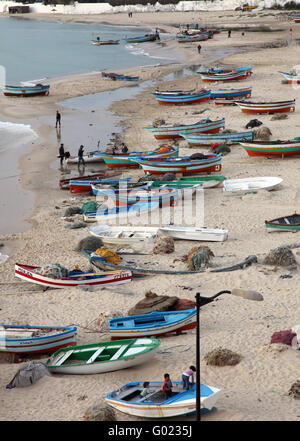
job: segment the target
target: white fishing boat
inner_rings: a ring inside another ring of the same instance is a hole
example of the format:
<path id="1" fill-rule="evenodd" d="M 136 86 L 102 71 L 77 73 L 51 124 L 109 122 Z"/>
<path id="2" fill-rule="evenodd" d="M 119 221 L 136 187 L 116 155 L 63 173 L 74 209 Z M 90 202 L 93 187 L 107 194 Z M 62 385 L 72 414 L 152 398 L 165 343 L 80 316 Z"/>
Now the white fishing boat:
<path id="1" fill-rule="evenodd" d="M 206 241 L 221 242 L 227 240 L 228 236 L 228 230 L 216 229 L 211 229 L 203 227 L 192 227 L 170 226 L 165 227 L 161 227 L 160 230 L 167 235 L 172 237 L 175 239 L 191 240 L 198 241 Z"/>
<path id="2" fill-rule="evenodd" d="M 115 371 L 138 365 L 152 359 L 155 352 L 160 344 L 160 341 L 154 338 L 140 338 L 136 339 L 116 340 L 113 342 L 104 342 L 64 348 L 56 352 L 47 360 L 46 365 L 51 372 L 70 374 L 96 374 Z"/>
<path id="3" fill-rule="evenodd" d="M 274 177 L 254 177 L 252 178 L 228 179 L 223 182 L 223 191 L 227 194 L 241 194 L 253 191 L 264 190 L 270 191 L 277 187 L 283 180 L 282 178 Z"/>
<path id="4" fill-rule="evenodd" d="M 97 225 L 89 229 L 91 234 L 95 236 L 100 238 L 104 243 L 121 245 L 130 244 L 144 243 L 154 241 L 157 235 L 159 228 L 153 227 L 129 226 L 119 226 Z"/>

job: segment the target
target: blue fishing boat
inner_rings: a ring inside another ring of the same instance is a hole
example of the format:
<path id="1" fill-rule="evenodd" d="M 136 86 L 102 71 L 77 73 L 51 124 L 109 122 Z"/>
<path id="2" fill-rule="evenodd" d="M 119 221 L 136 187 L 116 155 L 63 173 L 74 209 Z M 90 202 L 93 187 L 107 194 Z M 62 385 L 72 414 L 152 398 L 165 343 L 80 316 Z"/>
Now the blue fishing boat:
<path id="1" fill-rule="evenodd" d="M 70 192 L 73 193 L 92 193 L 92 189 L 91 185 L 94 184 L 100 184 L 104 186 L 106 185 L 108 186 L 114 184 L 118 184 L 130 182 L 131 178 L 127 178 L 117 179 L 105 178 L 107 179 L 90 179 L 92 180 L 86 179 L 81 180 L 77 179 L 73 180 L 71 179 L 69 183 Z"/>
<path id="2" fill-rule="evenodd" d="M 156 99 L 160 105 L 165 105 L 176 104 L 174 105 L 183 104 L 193 104 L 198 103 L 205 102 L 210 100 L 210 95 L 211 91 L 206 89 L 196 89 L 192 91 L 185 92 L 181 91 L 153 92 L 152 94 Z"/>
<path id="3" fill-rule="evenodd" d="M 177 36 L 176 38 L 178 43 L 195 42 L 200 41 L 204 41 L 209 39 L 213 37 L 213 33 L 198 33 L 200 34 L 190 35 L 186 35 L 182 34 Z"/>
<path id="4" fill-rule="evenodd" d="M 129 38 L 125 38 L 123 39 L 127 42 L 125 43 L 140 43 L 144 42 L 155 41 L 158 37 L 158 35 L 154 33 L 155 34 L 146 34 L 146 35 Z"/>
<path id="5" fill-rule="evenodd" d="M 225 125 L 225 118 L 215 121 L 211 121 L 207 118 L 194 124 L 188 125 L 166 126 L 160 126 L 156 127 L 152 126 L 144 127 L 144 129 L 149 131 L 153 134 L 156 139 L 170 139 L 181 138 L 183 133 L 186 134 L 195 133 L 218 133 Z"/>
<path id="6" fill-rule="evenodd" d="M 216 99 L 220 98 L 229 99 L 233 99 L 237 97 L 250 97 L 252 92 L 252 87 L 247 87 L 249 88 L 237 89 L 223 89 L 212 91 L 211 92 L 211 96 L 210 94 L 211 99 Z"/>
<path id="7" fill-rule="evenodd" d="M 143 389 L 143 381 L 139 382 L 135 381 L 127 384 L 105 396 L 105 401 L 111 406 L 121 412 L 135 416 L 150 418 L 157 418 L 176 417 L 186 415 L 194 414 L 196 410 L 196 386 L 195 382 L 189 390 L 183 389 L 182 382 L 177 381 L 173 381 L 172 396 L 167 398 L 162 390 L 162 382 L 150 381 L 148 386 L 149 392 L 146 396 L 142 397 L 141 392 Z M 217 388 L 200 384 L 200 391 L 201 413 L 207 412 L 214 407 L 221 391 Z"/>
<path id="8" fill-rule="evenodd" d="M 139 77 L 137 76 L 130 76 L 119 74 L 114 73 L 110 73 L 102 72 L 101 74 L 104 78 L 113 80 L 113 81 L 117 80 L 130 81 L 138 81 L 139 79 Z"/>
<path id="9" fill-rule="evenodd" d="M 188 144 L 193 146 L 196 145 L 210 145 L 216 143 L 228 144 L 232 144 L 245 141 L 253 141 L 255 137 L 255 131 L 249 131 L 247 132 L 231 133 L 227 133 L 221 134 L 223 133 L 213 134 L 194 134 L 182 135 L 188 143 Z"/>
<path id="10" fill-rule="evenodd" d="M 252 66 L 244 66 L 240 67 L 230 67 L 224 68 L 210 67 L 206 69 L 202 69 L 202 70 L 195 72 L 199 74 L 204 73 L 208 73 L 212 74 L 216 73 L 216 74 L 233 72 L 251 72 L 252 70 Z"/>
<path id="11" fill-rule="evenodd" d="M 84 213 L 83 217 L 86 222 L 99 222 L 101 221 L 106 222 L 109 220 L 117 220 L 118 218 L 122 218 L 122 222 L 126 219 L 132 217 L 137 216 L 151 212 L 159 208 L 159 202 L 136 202 L 135 204 L 127 206 L 120 206 L 122 207 L 115 206 L 111 208 L 106 207 L 101 209 L 101 205 L 97 211 L 89 212 Z"/>
<path id="12" fill-rule="evenodd" d="M 154 312 L 147 314 L 136 315 L 134 316 L 122 317 L 109 320 L 109 331 L 112 340 L 126 338 L 136 338 L 150 336 L 159 336 L 175 332 L 178 333 L 187 330 L 196 328 L 196 308 L 179 311 L 174 311 Z"/>
<path id="13" fill-rule="evenodd" d="M 164 189 L 156 188 L 137 188 L 133 189 L 127 188 L 129 189 L 106 189 L 98 190 L 100 194 L 104 196 L 108 196 L 113 201 L 116 206 L 126 206 L 135 204 L 137 202 L 158 202 L 160 207 L 167 206 L 173 206 L 176 202 L 178 198 L 178 190 L 173 188 L 162 188 Z"/>
<path id="14" fill-rule="evenodd" d="M 49 85 L 35 84 L 37 85 L 27 86 L 13 86 L 7 85 L 2 88 L 2 91 L 5 96 L 16 96 L 29 97 L 41 95 L 49 95 L 49 93 L 50 85 Z"/>

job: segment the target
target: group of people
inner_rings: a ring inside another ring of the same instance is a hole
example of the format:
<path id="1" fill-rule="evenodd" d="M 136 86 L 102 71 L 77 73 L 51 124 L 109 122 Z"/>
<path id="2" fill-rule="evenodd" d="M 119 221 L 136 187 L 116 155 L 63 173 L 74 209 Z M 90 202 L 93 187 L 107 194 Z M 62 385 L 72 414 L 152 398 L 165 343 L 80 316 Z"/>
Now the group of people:
<path id="1" fill-rule="evenodd" d="M 58 157 L 60 158 L 60 163 L 61 167 L 63 166 L 63 162 L 65 158 L 66 159 L 70 156 L 69 152 L 66 152 L 63 143 L 61 143 L 59 149 L 59 153 Z M 78 166 L 82 163 L 85 167 L 85 162 L 83 157 L 84 151 L 84 146 L 82 145 L 80 145 L 78 152 Z M 56 114 L 56 124 L 55 126 L 56 128 L 61 127 L 61 115 L 57 109 Z"/>
<path id="2" fill-rule="evenodd" d="M 190 386 L 194 384 L 194 374 L 196 371 L 196 367 L 192 365 L 183 372 L 182 375 L 183 389 L 188 390 L 189 390 Z M 164 379 L 162 387 L 162 390 L 165 394 L 166 399 L 170 398 L 172 395 L 172 389 L 173 385 L 169 375 L 170 374 L 166 373 L 164 375 Z M 143 383 L 143 389 L 140 394 L 143 398 L 148 395 L 151 391 L 149 387 L 150 383 L 147 381 Z M 190 383 L 190 377 L 192 381 Z"/>

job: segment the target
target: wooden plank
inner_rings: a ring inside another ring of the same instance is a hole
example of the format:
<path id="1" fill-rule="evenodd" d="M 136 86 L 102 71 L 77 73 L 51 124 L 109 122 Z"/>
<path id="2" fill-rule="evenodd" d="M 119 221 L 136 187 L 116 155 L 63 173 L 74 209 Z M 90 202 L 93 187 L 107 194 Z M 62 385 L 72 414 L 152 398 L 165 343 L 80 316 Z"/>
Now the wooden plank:
<path id="1" fill-rule="evenodd" d="M 67 351 L 62 358 L 59 359 L 55 364 L 55 366 L 59 366 L 63 364 L 62 363 L 75 351 L 73 350 L 69 350 L 71 351 Z"/>
<path id="2" fill-rule="evenodd" d="M 86 364 L 91 364 L 98 356 L 99 355 L 104 351 L 105 347 L 105 346 L 98 348 L 95 352 L 90 358 L 90 359 L 87 360 Z"/>
<path id="3" fill-rule="evenodd" d="M 117 360 L 122 354 L 125 350 L 126 348 L 127 350 L 128 345 L 122 345 L 119 349 L 110 359 L 110 361 Z"/>

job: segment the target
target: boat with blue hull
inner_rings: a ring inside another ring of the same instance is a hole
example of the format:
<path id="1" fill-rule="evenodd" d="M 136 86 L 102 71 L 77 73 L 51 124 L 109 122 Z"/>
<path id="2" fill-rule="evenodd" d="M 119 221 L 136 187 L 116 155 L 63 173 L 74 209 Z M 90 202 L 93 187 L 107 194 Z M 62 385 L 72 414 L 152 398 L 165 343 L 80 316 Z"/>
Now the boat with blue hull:
<path id="1" fill-rule="evenodd" d="M 211 99 L 217 99 L 221 98 L 228 99 L 233 99 L 237 97 L 243 97 L 247 98 L 251 96 L 252 90 L 251 86 L 250 88 L 236 89 L 223 89 L 212 91 L 211 92 Z"/>
<path id="2" fill-rule="evenodd" d="M 130 81 L 138 81 L 140 77 L 136 76 L 130 76 L 119 74 L 114 73 L 110 73 L 102 72 L 101 74 L 105 79 L 109 79 L 115 81 L 115 80 Z"/>
<path id="3" fill-rule="evenodd" d="M 94 184 L 101 184 L 104 188 L 104 186 L 117 185 L 121 185 L 130 182 L 131 178 L 113 179 L 107 178 L 109 179 L 95 179 L 91 180 L 87 179 L 81 180 L 78 179 L 74 180 L 71 179 L 69 184 L 69 188 L 71 193 L 92 193 L 93 191 L 91 185 Z"/>
<path id="4" fill-rule="evenodd" d="M 153 134 L 156 139 L 169 139 L 182 138 L 182 134 L 199 133 L 218 133 L 225 125 L 225 118 L 215 121 L 211 121 L 207 118 L 194 124 L 188 125 L 161 126 L 157 127 L 151 126 L 145 127 L 143 128 Z"/>
<path id="5" fill-rule="evenodd" d="M 170 105 L 191 104 L 205 102 L 210 100 L 210 95 L 211 91 L 206 89 L 200 89 L 192 92 L 175 91 L 173 92 L 153 92 L 152 94 L 160 105 Z"/>
<path id="6" fill-rule="evenodd" d="M 223 73 L 228 73 L 233 71 L 240 72 L 252 72 L 252 66 L 244 66 L 240 67 L 234 67 L 222 68 L 212 67 L 205 69 L 200 70 L 202 71 L 197 71 L 198 74 L 205 73 L 212 73 L 210 74 L 218 73 L 216 74 Z"/>
<path id="7" fill-rule="evenodd" d="M 117 190 L 111 189 L 107 189 L 99 190 L 99 194 L 101 194 L 104 196 L 108 196 L 114 203 L 117 207 L 126 206 L 130 206 L 138 202 L 158 202 L 160 207 L 167 206 L 173 206 L 176 202 L 178 198 L 178 189 L 169 189 L 165 188 L 163 189 L 157 188 L 153 189 L 144 187 L 139 189 L 121 189 Z"/>
<path id="8" fill-rule="evenodd" d="M 184 139 L 188 142 L 188 144 L 193 146 L 196 145 L 210 145 L 214 143 L 231 144 L 247 141 L 253 141 L 255 137 L 255 131 L 248 131 L 246 132 L 230 133 L 208 134 L 195 134 L 183 135 Z"/>
<path id="9" fill-rule="evenodd" d="M 7 85 L 2 88 L 2 91 L 5 96 L 15 96 L 30 97 L 44 95 L 49 95 L 50 85 L 35 84 L 37 85 L 27 86 L 13 86 Z"/>
<path id="10" fill-rule="evenodd" d="M 129 38 L 124 38 L 125 42 L 128 43 L 141 43 L 145 42 L 154 41 L 158 38 L 158 35 L 154 33 L 155 34 L 146 34 L 142 36 L 140 36 Z"/>
<path id="11" fill-rule="evenodd" d="M 116 318 L 109 320 L 109 331 L 112 340 L 116 339 L 152 336 L 159 336 L 176 332 L 177 333 L 187 330 L 194 329 L 196 326 L 196 308 L 192 309 L 188 309 L 183 311 L 174 311 L 154 312 L 147 314 Z"/>
<path id="12" fill-rule="evenodd" d="M 154 381 L 149 381 L 149 393 L 142 398 L 141 393 L 143 389 L 143 381 L 135 381 L 127 384 L 105 396 L 105 401 L 111 406 L 119 411 L 130 415 L 147 418 L 160 418 L 175 417 L 194 414 L 196 411 L 196 385 L 194 382 L 189 390 L 184 390 L 182 382 L 177 381 L 173 381 L 172 395 L 168 398 L 162 390 L 162 382 Z M 200 399 L 201 413 L 209 411 L 214 407 L 219 397 L 221 391 L 217 388 L 200 384 Z"/>
<path id="13" fill-rule="evenodd" d="M 120 206 L 122 207 L 115 206 L 111 208 L 100 208 L 96 211 L 90 212 L 85 212 L 83 217 L 86 222 L 107 222 L 110 220 L 117 221 L 118 218 L 122 220 L 122 224 L 128 217 L 128 219 L 135 216 L 145 215 L 159 208 L 159 202 L 136 202 L 135 204 L 127 206 Z"/>

